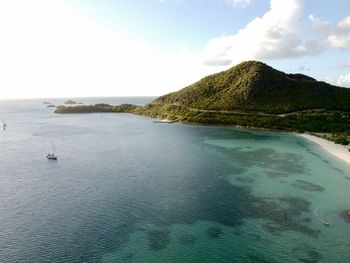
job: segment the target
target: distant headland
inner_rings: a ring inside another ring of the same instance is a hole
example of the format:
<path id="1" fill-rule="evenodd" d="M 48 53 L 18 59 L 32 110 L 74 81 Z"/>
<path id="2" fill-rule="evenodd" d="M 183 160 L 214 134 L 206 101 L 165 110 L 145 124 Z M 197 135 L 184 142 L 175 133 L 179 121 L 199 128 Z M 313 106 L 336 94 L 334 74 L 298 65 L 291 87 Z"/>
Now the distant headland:
<path id="1" fill-rule="evenodd" d="M 105 112 L 126 113 L 131 113 L 137 108 L 141 106 L 139 106 L 130 104 L 112 105 L 101 103 L 100 104 L 88 105 L 65 106 L 58 106 L 55 111 L 55 113 L 65 114 L 80 113 L 94 113 Z"/>

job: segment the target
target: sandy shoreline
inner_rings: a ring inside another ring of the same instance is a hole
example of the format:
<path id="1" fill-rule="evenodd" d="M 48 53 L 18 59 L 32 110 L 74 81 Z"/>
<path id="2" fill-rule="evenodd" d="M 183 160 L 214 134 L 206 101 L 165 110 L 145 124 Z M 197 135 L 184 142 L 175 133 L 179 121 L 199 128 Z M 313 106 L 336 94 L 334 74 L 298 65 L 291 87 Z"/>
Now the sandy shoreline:
<path id="1" fill-rule="evenodd" d="M 350 164 L 350 152 L 349 152 L 347 147 L 342 145 L 336 144 L 334 142 L 315 136 L 308 134 L 298 134 L 298 135 L 311 141 L 317 144 L 333 155 L 336 156 L 349 164 Z"/>

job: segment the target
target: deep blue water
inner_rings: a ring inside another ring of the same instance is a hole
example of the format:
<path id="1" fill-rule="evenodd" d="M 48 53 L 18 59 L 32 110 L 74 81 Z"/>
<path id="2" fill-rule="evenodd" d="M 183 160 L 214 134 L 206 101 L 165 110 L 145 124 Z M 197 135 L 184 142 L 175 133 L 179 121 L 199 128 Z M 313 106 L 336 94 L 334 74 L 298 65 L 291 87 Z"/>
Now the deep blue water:
<path id="1" fill-rule="evenodd" d="M 152 119 L 126 114 L 104 114 L 58 115 L 41 103 L 45 100 L 30 100 L 26 101 L 0 101 L 0 120 L 7 121 L 8 129 L 0 134 L 0 262 L 237 262 L 349 262 L 350 224 L 344 216 L 344 211 L 350 208 L 350 170 L 348 165 L 321 150 L 315 145 L 294 135 L 229 128 L 153 123 Z M 85 99 L 77 99 L 85 103 L 147 103 L 152 98 L 112 98 Z M 53 140 L 60 159 L 56 162 L 47 161 L 45 155 L 51 150 Z M 321 224 L 320 218 L 332 222 L 329 228 Z M 50 101 L 56 105 L 64 103 L 65 99 Z"/>

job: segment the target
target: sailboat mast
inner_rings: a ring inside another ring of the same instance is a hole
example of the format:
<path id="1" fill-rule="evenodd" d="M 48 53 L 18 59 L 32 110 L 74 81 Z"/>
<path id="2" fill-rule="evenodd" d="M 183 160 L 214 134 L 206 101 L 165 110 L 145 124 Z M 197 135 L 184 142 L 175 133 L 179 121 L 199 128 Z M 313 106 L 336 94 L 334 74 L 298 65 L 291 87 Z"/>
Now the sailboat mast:
<path id="1" fill-rule="evenodd" d="M 53 140 L 52 141 L 52 149 L 54 154 L 58 153 L 56 151 L 56 147 Z"/>

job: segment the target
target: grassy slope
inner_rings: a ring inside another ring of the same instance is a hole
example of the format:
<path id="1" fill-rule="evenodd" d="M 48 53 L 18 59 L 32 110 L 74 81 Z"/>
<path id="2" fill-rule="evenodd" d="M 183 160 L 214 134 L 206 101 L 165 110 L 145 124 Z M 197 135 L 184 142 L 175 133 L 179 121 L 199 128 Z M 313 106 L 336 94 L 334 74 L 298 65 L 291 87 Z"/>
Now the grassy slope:
<path id="1" fill-rule="evenodd" d="M 179 91 L 165 95 L 155 100 L 154 103 L 169 103 L 199 109 L 256 111 L 270 113 L 281 113 L 290 112 L 308 109 L 326 109 L 333 110 L 350 111 L 350 89 L 342 88 L 333 86 L 324 82 L 319 82 L 309 77 L 299 74 L 286 74 L 276 70 L 260 62 L 252 61 L 244 62 L 226 71 L 209 76 Z"/>
<path id="2" fill-rule="evenodd" d="M 286 74 L 259 62 L 251 61 L 240 64 L 226 71 L 206 77 L 199 81 L 179 91 L 162 96 L 143 108 L 134 109 L 134 113 L 152 117 L 172 119 L 186 123 L 209 124 L 231 125 L 289 131 L 308 132 L 320 132 L 338 134 L 341 138 L 349 136 L 350 126 L 350 89 L 333 86 L 324 82 L 319 82 L 307 76 L 300 74 Z M 202 112 L 194 109 L 224 111 L 236 111 L 248 113 L 244 114 L 222 112 Z M 295 112 L 302 110 L 311 110 L 307 112 L 302 112 L 282 117 L 276 114 Z M 269 113 L 264 116 L 260 113 Z"/>
<path id="3" fill-rule="evenodd" d="M 259 62 L 251 61 L 240 64 L 226 71 L 206 77 L 198 82 L 179 91 L 162 96 L 151 103 L 143 107 L 132 105 L 124 105 L 114 106 L 103 104 L 86 106 L 64 107 L 57 108 L 56 113 L 119 112 L 128 112 L 153 117 L 180 121 L 185 123 L 232 125 L 279 130 L 304 132 L 305 131 L 337 134 L 337 138 L 345 138 L 350 135 L 350 89 L 336 87 L 323 82 L 319 82 L 307 76 L 300 74 L 286 74 Z M 302 112 L 282 117 L 276 114 L 299 111 L 302 110 L 312 110 L 308 112 Z M 240 114 L 232 112 L 208 112 L 198 111 L 198 109 L 204 110 L 229 111 L 238 111 L 245 114 Z M 269 113 L 264 115 L 260 113 Z"/>
<path id="4" fill-rule="evenodd" d="M 350 131 L 350 113 L 333 112 L 321 111 L 304 113 L 300 113 L 283 117 L 276 115 L 243 114 L 227 113 L 215 113 L 194 111 L 190 111 L 184 107 L 166 104 L 149 104 L 142 108 L 138 108 L 133 112 L 135 113 L 157 118 L 166 118 L 172 120 L 177 120 L 184 123 L 211 124 L 230 125 L 278 130 L 305 132 L 303 131 L 333 133 L 345 133 Z"/>

